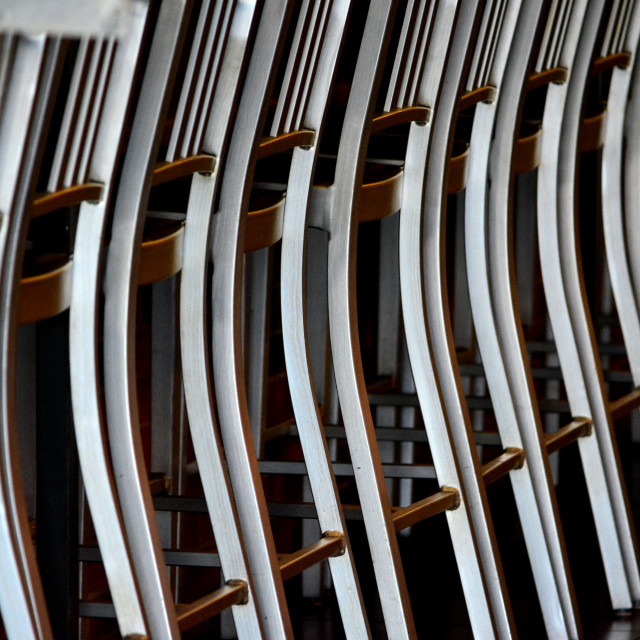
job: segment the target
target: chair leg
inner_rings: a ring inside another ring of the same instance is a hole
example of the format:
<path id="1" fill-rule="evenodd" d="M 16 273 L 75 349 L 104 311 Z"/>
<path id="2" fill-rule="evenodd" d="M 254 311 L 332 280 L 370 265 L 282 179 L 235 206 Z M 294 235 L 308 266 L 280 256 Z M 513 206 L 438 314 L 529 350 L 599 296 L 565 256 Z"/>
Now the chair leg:
<path id="1" fill-rule="evenodd" d="M 264 444 L 264 430 L 266 426 L 266 417 L 265 412 L 268 377 L 270 310 L 270 294 L 269 287 L 272 280 L 273 260 L 271 247 L 250 253 L 245 256 L 245 307 L 243 315 L 245 340 L 245 366 L 247 381 L 247 398 L 255 445 L 259 456 L 263 456 Z"/>
<path id="2" fill-rule="evenodd" d="M 579 445 L 613 606 L 617 609 L 627 609 L 633 606 L 626 575 L 638 574 L 634 540 L 612 436 L 610 420 L 603 398 L 602 376 L 587 318 L 575 249 L 576 236 L 573 226 L 573 178 L 570 187 L 564 180 L 575 173 L 575 160 L 562 153 L 561 149 L 571 147 L 570 136 L 576 138 L 580 117 L 577 92 L 570 80 L 569 85 L 574 91 L 565 96 L 566 86 L 549 86 L 545 110 L 550 115 L 544 119 L 541 154 L 554 160 L 540 165 L 538 180 L 538 224 L 541 262 L 546 298 L 561 366 L 573 415 L 581 415 L 593 419 L 596 438 L 580 438 Z M 570 114 L 570 109 L 577 109 L 576 123 L 562 123 L 563 110 Z M 589 22 L 598 25 L 597 8 L 590 5 L 587 11 Z M 583 62 L 579 67 L 585 79 L 587 63 Z M 563 181 L 558 180 L 559 162 L 562 166 Z M 595 33 L 598 27 L 591 27 L 591 34 Z M 575 129 L 570 135 L 563 132 Z"/>
<path id="3" fill-rule="evenodd" d="M 0 574 L 0 607 L 6 632 L 11 639 L 51 639 L 52 633 L 32 542 L 25 506 L 20 469 L 16 425 L 16 378 L 17 300 L 27 223 L 27 205 L 33 194 L 34 174 L 39 143 L 49 105 L 49 94 L 58 63 L 59 44 L 41 36 L 16 39 L 10 77 L 5 87 L 0 124 L 0 148 L 13 150 L 4 162 L 0 190 L 0 208 L 5 212 L 4 229 L 0 242 L 0 413 L 0 558 L 3 570 Z"/>

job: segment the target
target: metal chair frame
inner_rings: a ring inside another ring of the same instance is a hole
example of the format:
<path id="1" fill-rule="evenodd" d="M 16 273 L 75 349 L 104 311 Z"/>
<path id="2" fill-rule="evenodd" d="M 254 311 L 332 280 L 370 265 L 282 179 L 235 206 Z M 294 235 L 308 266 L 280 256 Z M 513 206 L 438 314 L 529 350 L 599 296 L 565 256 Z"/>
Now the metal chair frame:
<path id="1" fill-rule="evenodd" d="M 46 9 L 34 4 L 15 6 L 11 3 L 3 9 L 3 28 L 44 31 L 45 35 L 35 36 L 8 35 L 3 38 L 3 85 L 1 90 L 4 112 L 0 139 L 19 152 L 4 155 L 12 160 L 4 164 L 2 173 L 3 209 L 7 216 L 3 244 L 3 293 L 2 336 L 8 346 L 3 353 L 3 413 L 7 422 L 2 430 L 3 475 L 8 493 L 5 497 L 10 539 L 16 555 L 3 558 L 4 589 L 1 598 L 5 628 L 11 638 L 48 638 L 52 636 L 22 503 L 22 491 L 14 452 L 15 442 L 15 348 L 17 324 L 25 321 L 22 302 L 18 307 L 18 291 L 21 287 L 21 268 L 29 219 L 39 213 L 37 200 L 34 206 L 34 189 L 45 139 L 44 134 L 56 94 L 59 74 L 65 48 L 62 38 L 48 38 L 46 33 L 80 37 L 82 47 L 93 41 L 97 50 L 102 49 L 106 59 L 97 91 L 98 100 L 105 95 L 109 64 L 116 40 L 120 48 L 112 67 L 121 71 L 118 100 L 113 101 L 113 93 L 106 92 L 112 112 L 100 119 L 100 108 L 85 101 L 85 132 L 89 137 L 79 172 L 91 171 L 103 184 L 93 199 L 100 199 L 108 189 L 119 132 L 122 127 L 138 51 L 146 21 L 147 6 L 143 2 L 135 5 L 118 2 L 100 8 L 93 2 L 80 8 L 76 3 L 66 2 L 55 18 L 42 23 Z M 117 527 L 118 517 L 112 494 L 108 490 L 103 493 L 105 511 L 116 515 L 111 543 L 112 556 L 106 570 L 113 581 L 117 575 L 122 590 L 113 598 L 122 615 L 122 635 L 147 633 L 123 538 Z M 107 128 L 114 141 L 89 160 L 89 152 L 94 150 L 92 137 L 104 135 Z M 97 446 L 95 474 L 105 470 L 105 459 Z M 78 100 L 77 86 L 67 97 L 68 105 Z M 83 9 L 94 11 L 93 19 L 82 20 Z M 62 149 L 68 141 L 63 135 L 57 146 Z M 87 450 L 80 445 L 80 454 L 86 462 Z M 94 60 L 94 70 L 100 67 L 99 60 Z M 77 147 L 72 154 L 79 160 Z M 12 576 L 12 566 L 19 572 Z"/>
<path id="2" fill-rule="evenodd" d="M 451 144 L 450 127 L 458 101 L 462 73 L 469 56 L 469 44 L 479 12 L 475 2 L 459 3 L 457 7 L 415 2 L 407 8 L 383 113 L 379 118 L 371 120 L 380 69 L 376 67 L 382 55 L 373 32 L 381 21 L 382 7 L 372 5 L 347 109 L 337 159 L 334 184 L 318 193 L 312 224 L 329 232 L 329 315 L 333 362 L 342 413 L 377 577 L 389 637 L 415 637 L 396 539 L 396 532 L 437 512 L 446 511 L 474 632 L 481 637 L 513 637 L 515 631 L 492 531 L 483 499 L 483 480 L 468 438 L 465 445 L 472 463 L 475 484 L 483 508 L 477 513 L 478 521 L 472 525 L 469 516 L 469 498 L 454 451 L 455 436 L 442 406 L 442 388 L 435 373 L 430 338 L 425 330 L 422 274 L 427 253 L 420 244 L 427 238 L 424 211 L 435 212 L 434 200 L 423 195 L 443 191 Z M 439 483 L 444 485 L 440 493 L 392 512 L 390 505 L 363 376 L 355 304 L 355 253 L 357 225 L 360 221 L 388 215 L 361 205 L 363 171 L 371 121 L 376 130 L 400 121 L 412 122 L 405 162 L 400 217 L 400 268 L 403 306 L 411 362 Z M 446 59 L 447 81 L 443 82 Z"/>
<path id="3" fill-rule="evenodd" d="M 328 559 L 347 637 L 367 637 L 369 633 L 327 448 L 322 432 L 309 370 L 302 289 L 308 201 L 317 148 L 350 2 L 302 2 L 273 117 L 267 130 L 270 134 L 259 144 L 258 135 L 267 122 L 267 101 L 276 72 L 282 28 L 286 17 L 285 7 L 265 6 L 237 117 L 244 124 L 234 131 L 229 148 L 213 235 L 212 356 L 217 406 L 229 469 L 247 544 L 247 552 L 255 572 L 259 598 L 281 613 L 264 621 L 268 637 L 289 637 L 292 631 L 281 581 L 324 559 Z M 322 533 L 322 539 L 278 562 L 254 447 L 245 379 L 241 311 L 244 252 L 266 247 L 278 241 L 282 236 L 282 311 L 286 364 L 304 458 Z M 265 240 L 256 239 L 254 228 L 260 229 L 260 214 L 247 211 L 256 159 L 289 149 L 294 149 L 283 211 L 276 217 L 274 230 L 261 229 Z M 213 194 L 202 196 L 203 186 L 195 183 L 192 201 L 208 203 L 207 213 L 213 208 Z M 208 247 L 199 241 L 200 273 L 206 274 Z M 253 525 L 258 514 L 262 527 Z"/>
<path id="4" fill-rule="evenodd" d="M 135 377 L 134 339 L 135 295 L 139 282 L 159 279 L 141 268 L 142 234 L 147 202 L 151 185 L 198 172 L 215 175 L 217 158 L 209 154 L 192 154 L 191 149 L 200 149 L 204 135 L 212 130 L 223 142 L 230 125 L 230 112 L 239 83 L 254 10 L 254 3 L 203 2 L 197 17 L 196 35 L 191 45 L 187 74 L 169 147 L 169 162 L 157 164 L 158 150 L 186 23 L 183 2 L 163 3 L 159 17 L 158 37 L 151 43 L 150 70 L 144 77 L 124 164 L 112 225 L 105 280 L 104 351 L 106 406 L 112 458 L 128 537 L 152 636 L 156 638 L 176 638 L 184 630 L 231 606 L 239 636 L 248 638 L 261 637 L 263 632 L 226 475 L 214 432 L 203 455 L 196 436 L 196 449 L 204 458 L 201 474 L 206 493 L 226 584 L 220 589 L 189 604 L 176 608 L 170 590 L 153 508 L 139 431 Z M 173 261 L 157 266 L 168 277 L 175 272 Z"/>
<path id="5" fill-rule="evenodd" d="M 586 477 L 613 609 L 630 609 L 637 600 L 639 580 L 637 547 L 612 427 L 611 416 L 605 399 L 603 378 L 589 316 L 581 273 L 575 222 L 576 212 L 577 157 L 584 95 L 598 31 L 604 16 L 604 3 L 597 2 L 578 7 L 576 19 L 571 21 L 566 43 L 559 55 L 559 65 L 568 69 L 567 82 L 548 86 L 540 146 L 541 163 L 538 169 L 538 235 L 545 296 L 572 415 L 592 420 L 595 438 L 582 438 L 578 441 Z"/>

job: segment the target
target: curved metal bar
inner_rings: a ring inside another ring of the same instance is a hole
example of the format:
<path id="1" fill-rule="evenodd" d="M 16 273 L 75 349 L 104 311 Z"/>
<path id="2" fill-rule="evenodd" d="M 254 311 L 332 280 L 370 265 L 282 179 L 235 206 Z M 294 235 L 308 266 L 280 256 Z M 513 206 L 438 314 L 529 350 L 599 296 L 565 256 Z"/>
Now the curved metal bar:
<path id="1" fill-rule="evenodd" d="M 110 449 L 123 518 L 151 636 L 156 640 L 179 639 L 178 625 L 165 567 L 150 493 L 139 430 L 135 366 L 135 329 L 134 325 L 139 255 L 145 211 L 163 122 L 183 31 L 185 3 L 181 0 L 162 3 L 149 56 L 154 66 L 145 74 L 124 161 L 119 189 L 115 204 L 110 243 L 104 283 L 105 306 L 104 319 L 104 383 Z"/>
<path id="2" fill-rule="evenodd" d="M 183 365 L 183 378 L 190 428 L 207 503 L 225 577 L 244 581 L 248 587 L 248 603 L 232 609 L 238 635 L 242 638 L 262 637 L 263 631 L 242 541 L 238 533 L 239 525 L 235 506 L 230 498 L 231 488 L 223 460 L 219 433 L 213 404 L 206 316 L 207 310 L 207 290 L 210 250 L 212 217 L 221 173 L 217 170 L 210 175 L 196 174 L 193 178 L 184 233 L 184 245 L 180 300 L 180 340 Z M 232 20 L 222 68 L 223 80 L 220 86 L 228 96 L 227 109 L 218 104 L 219 110 L 212 110 L 205 134 L 209 151 L 220 159 L 231 125 L 230 103 L 237 94 L 240 77 L 238 73 L 246 54 L 247 38 L 255 12 L 255 1 L 235 10 Z"/>
<path id="3" fill-rule="evenodd" d="M 180 295 L 180 345 L 182 357 L 183 382 L 190 429 L 209 512 L 224 575 L 228 579 L 241 580 L 247 584 L 247 604 L 232 608 L 238 637 L 248 639 L 264 636 L 255 593 L 239 529 L 238 516 L 231 495 L 230 483 L 222 457 L 219 431 L 216 423 L 209 358 L 210 349 L 207 328 L 207 290 L 210 259 L 212 218 L 220 176 L 220 163 L 216 161 L 216 170 L 210 175 L 196 174 L 193 178 L 184 230 L 184 245 Z M 229 64 L 222 64 L 219 91 L 212 98 L 214 104 L 205 133 L 206 149 L 217 158 L 221 158 L 231 126 L 231 109 L 239 89 L 240 76 L 238 72 L 246 55 L 247 39 L 254 18 L 256 2 L 247 2 L 234 10 L 225 52 Z M 223 93 L 222 102 L 218 93 Z"/>
<path id="4" fill-rule="evenodd" d="M 290 176 L 290 184 L 285 205 L 281 266 L 281 303 L 284 347 L 290 391 L 312 491 L 318 511 L 320 530 L 346 532 L 344 517 L 336 498 L 338 494 L 326 441 L 323 435 L 322 422 L 313 389 L 306 337 L 305 288 L 304 274 L 307 215 L 315 159 L 313 150 L 295 149 Z M 329 559 L 330 567 L 347 637 L 362 638 L 370 636 L 350 548 L 347 543 L 345 555 Z"/>
<path id="5" fill-rule="evenodd" d="M 458 105 L 458 91 L 468 70 L 465 58 L 458 49 L 457 55 L 450 60 L 447 70 L 448 77 L 433 124 L 434 128 L 422 205 L 422 231 L 418 236 L 421 243 L 420 263 L 411 267 L 414 271 L 418 268 L 424 272 L 422 292 L 424 310 L 414 309 L 413 313 L 420 312 L 425 315 L 433 360 L 461 474 L 471 515 L 499 638 L 515 638 L 515 625 L 496 544 L 494 531 L 488 508 L 485 486 L 481 476 L 481 469 L 471 434 L 471 426 L 457 363 L 457 358 L 449 319 L 444 256 L 443 231 L 446 225 L 446 205 L 444 185 L 446 184 L 448 159 L 453 141 L 453 126 Z M 473 28 L 472 11 L 463 8 L 462 15 L 466 21 L 465 29 L 455 35 L 463 44 L 469 41 Z M 412 354 L 412 368 L 425 366 Z M 512 473 L 512 481 L 517 482 L 523 472 Z M 416 243 L 414 239 L 407 238 L 406 242 Z M 400 220 L 408 212 L 403 209 Z M 478 104 L 476 110 L 487 105 Z M 415 247 L 412 254 L 419 250 Z"/>
<path id="6" fill-rule="evenodd" d="M 289 9 L 288 3 L 268 2 L 264 6 L 236 119 L 243 124 L 233 130 L 225 165 L 225 178 L 222 183 L 213 244 L 214 266 L 212 288 L 213 370 L 218 411 L 228 467 L 246 547 L 266 636 L 273 639 L 293 636 L 292 629 L 253 442 L 246 399 L 240 308 L 237 297 L 241 289 L 246 215 L 256 157 L 255 149 L 265 116 L 265 102 L 270 83 L 271 70 L 276 63 L 280 46 L 280 37 Z"/>
<path id="7" fill-rule="evenodd" d="M 635 546 L 635 538 L 629 516 L 610 417 L 604 398 L 604 384 L 585 296 L 577 248 L 576 211 L 577 153 L 583 98 L 597 32 L 603 12 L 603 2 L 578 3 L 569 28 L 562 64 L 569 69 L 568 84 L 549 86 L 546 100 L 541 147 L 542 162 L 538 171 L 538 233 L 543 281 L 549 313 L 572 414 L 593 418 L 596 437 L 582 438 L 578 440 L 613 608 L 628 609 L 637 598 L 637 588 L 630 583 L 630 578 L 637 586 L 638 564 Z"/>
<path id="8" fill-rule="evenodd" d="M 70 365 L 71 393 L 76 439 L 85 491 L 109 583 L 120 631 L 123 636 L 134 634 L 149 635 L 130 556 L 106 446 L 106 427 L 103 422 L 102 393 L 100 379 L 98 320 L 102 257 L 110 191 L 123 128 L 137 68 L 140 48 L 145 29 L 148 6 L 139 5 L 132 19 L 132 31 L 125 41 L 119 43 L 106 96 L 104 118 L 97 130 L 96 148 L 90 163 L 91 176 L 107 185 L 104 197 L 98 202 L 83 202 L 80 208 L 76 233 L 70 301 Z"/>
<path id="9" fill-rule="evenodd" d="M 440 220 L 439 210 L 427 207 L 427 198 L 435 199 L 434 190 L 442 194 L 456 110 L 457 94 L 475 10 L 471 3 L 461 3 L 463 12 L 449 56 L 447 86 L 442 96 L 434 95 L 434 121 L 432 127 L 412 126 L 407 149 L 402 206 L 400 217 L 400 276 L 404 324 L 411 366 L 438 480 L 441 485 L 460 488 L 461 508 L 446 513 L 471 621 L 476 637 L 515 638 L 515 629 L 490 516 L 479 462 L 468 431 L 468 422 L 461 425 L 449 415 L 450 404 L 443 412 L 441 393 L 446 399 L 447 392 L 444 388 L 449 380 L 443 383 L 434 358 L 434 343 L 441 335 L 433 333 L 434 324 L 440 324 L 433 316 L 444 309 L 428 305 L 424 292 L 441 276 L 439 238 L 426 240 L 429 220 Z M 437 270 L 426 255 L 436 250 Z"/>
<path id="10" fill-rule="evenodd" d="M 46 35 L 18 38 L 9 83 L 5 91 L 3 109 L 0 120 L 0 147 L 3 151 L 3 167 L 0 173 L 0 211 L 3 217 L 0 238 L 0 436 L 0 559 L 2 563 L 0 574 L 0 607 L 6 632 L 11 640 L 51 640 L 52 635 L 25 509 L 17 447 L 15 392 L 15 352 L 17 324 L 17 297 L 28 218 L 28 204 L 33 196 L 36 157 L 47 105 L 53 70 L 57 64 L 57 48 L 48 47 Z"/>
<path id="11" fill-rule="evenodd" d="M 602 175 L 602 198 L 604 230 L 608 267 L 626 349 L 635 385 L 640 387 L 640 312 L 637 283 L 633 269 L 639 253 L 633 244 L 633 220 L 637 213 L 632 207 L 637 187 L 631 178 L 637 152 L 637 143 L 632 138 L 638 102 L 637 92 L 633 89 L 638 86 L 638 51 L 640 35 L 640 6 L 635 2 L 630 19 L 626 45 L 632 52 L 633 67 L 618 67 L 613 70 L 607 105 L 608 116 L 605 124 Z M 615 497 L 617 510 L 625 509 L 628 518 L 618 516 L 622 521 L 618 526 L 620 537 L 624 536 L 625 566 L 634 604 L 639 602 L 638 548 L 631 521 L 628 525 L 630 510 L 628 499 L 622 486 Z M 615 461 L 609 453 L 609 466 Z M 613 474 L 617 470 L 620 479 L 619 468 L 612 467 Z M 621 165 L 624 159 L 624 169 Z"/>
<path id="12" fill-rule="evenodd" d="M 503 444 L 510 446 L 524 446 L 527 458 L 527 468 L 517 488 L 513 474 L 515 495 L 542 611 L 549 637 L 578 638 L 581 634 L 578 610 L 566 552 L 542 426 L 533 387 L 517 304 L 510 224 L 515 155 L 523 92 L 537 32 L 541 26 L 542 3 L 527 2 L 522 4 L 512 43 L 508 43 L 509 57 L 502 71 L 501 89 L 497 104 L 477 109 L 471 141 L 472 173 L 467 191 L 465 225 L 469 289 L 478 342 Z"/>
<path id="13" fill-rule="evenodd" d="M 292 402 L 311 489 L 317 509 L 321 532 L 339 532 L 345 539 L 344 553 L 328 560 L 347 638 L 370 638 L 370 633 L 350 548 L 327 443 L 323 433 L 322 421 L 316 400 L 309 359 L 305 297 L 306 290 L 305 271 L 307 228 L 313 176 L 318 149 L 317 145 L 312 148 L 294 149 L 285 204 L 281 259 L 281 309 L 285 358 Z M 339 51 L 343 43 L 350 1 L 333 2 L 332 14 L 326 26 L 325 45 L 321 52 L 303 124 L 317 131 L 321 130 L 328 106 L 328 97 L 335 70 Z"/>
<path id="14" fill-rule="evenodd" d="M 180 320 L 180 341 L 183 360 L 183 376 L 189 423 L 196 456 L 225 576 L 229 576 L 246 581 L 249 586 L 249 606 L 234 607 L 233 612 L 239 637 L 248 638 L 261 637 L 263 633 L 243 547 L 235 532 L 238 528 L 238 516 L 230 495 L 230 485 L 222 460 L 220 439 L 215 417 L 208 360 L 209 348 L 206 317 L 206 296 L 210 250 L 211 212 L 219 179 L 219 172 L 209 176 L 195 174 L 192 184 L 184 236 L 185 251 L 181 277 Z M 234 532 L 220 531 L 218 522 Z"/>
<path id="15" fill-rule="evenodd" d="M 640 252 L 635 248 L 640 240 L 640 232 L 638 215 L 640 214 L 640 191 L 637 187 L 636 170 L 640 170 L 640 139 L 635 135 L 640 135 L 640 92 L 633 90 L 628 97 L 624 121 L 624 137 L 622 167 L 620 176 L 624 210 L 623 233 L 626 237 L 626 247 L 624 253 L 615 256 L 618 261 L 624 256 L 628 262 L 629 275 L 636 304 L 640 301 Z M 636 338 L 630 339 L 624 334 L 625 339 L 632 347 L 627 349 L 634 382 L 640 378 L 640 363 L 635 353 Z M 630 83 L 634 89 L 640 85 L 640 66 L 636 50 Z M 616 146 L 607 152 L 607 146 L 615 131 L 606 129 L 605 154 L 618 152 Z M 607 173 L 607 181 L 611 182 L 610 189 L 617 189 L 617 179 L 609 178 Z M 615 169 L 604 169 L 608 172 L 616 169 L 618 161 L 616 157 L 615 164 L 609 165 Z M 623 297 L 627 298 L 629 294 L 624 293 Z M 622 84 L 621 79 L 614 82 Z M 613 109 L 618 100 L 616 96 Z M 604 163 L 608 156 L 603 156 Z M 622 78 L 627 76 L 618 73 Z M 616 140 L 615 145 L 621 144 Z M 630 317 L 634 317 L 633 312 Z"/>
<path id="16" fill-rule="evenodd" d="M 637 61 L 637 45 L 640 34 L 640 6 L 636 3 L 633 12 L 629 40 L 633 45 L 633 65 L 613 70 L 607 103 L 608 116 L 605 123 L 602 162 L 602 209 L 605 247 L 607 254 L 607 262 L 612 288 L 635 386 L 640 386 L 640 321 L 639 290 L 635 288 L 632 267 L 632 256 L 638 253 L 629 241 L 626 225 L 633 216 L 632 202 L 624 199 L 631 192 L 637 191 L 637 184 L 631 188 L 627 182 L 631 174 L 627 172 L 627 163 L 632 163 L 632 150 L 637 144 L 628 134 L 633 125 L 635 102 L 626 103 L 633 99 L 632 86 L 639 81 L 634 77 L 640 67 Z"/>
<path id="17" fill-rule="evenodd" d="M 375 0 L 370 6 L 342 131 L 336 169 L 336 181 L 332 188 L 328 258 L 329 278 L 329 319 L 334 368 L 342 412 L 375 571 L 387 632 L 390 638 L 415 638 L 416 634 L 382 467 L 362 371 L 355 300 L 356 271 L 355 249 L 359 204 L 368 138 L 365 134 L 373 113 L 375 95 L 378 87 L 388 40 L 395 2 Z"/>

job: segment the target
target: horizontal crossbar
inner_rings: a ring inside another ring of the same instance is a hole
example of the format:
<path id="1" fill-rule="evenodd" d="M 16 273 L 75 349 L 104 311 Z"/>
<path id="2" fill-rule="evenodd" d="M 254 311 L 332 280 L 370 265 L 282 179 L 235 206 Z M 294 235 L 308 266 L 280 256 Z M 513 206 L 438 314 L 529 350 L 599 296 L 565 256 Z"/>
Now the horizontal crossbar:
<path id="1" fill-rule="evenodd" d="M 460 504 L 460 496 L 457 489 L 449 487 L 443 487 L 441 491 L 422 500 L 416 502 L 408 506 L 395 509 L 392 517 L 395 527 L 398 532 L 444 511 L 456 509 Z"/>
<path id="2" fill-rule="evenodd" d="M 338 532 L 326 532 L 322 539 L 308 546 L 293 553 L 282 557 L 280 561 L 280 567 L 282 579 L 286 580 L 297 575 L 306 569 L 322 561 L 334 556 L 343 555 L 346 544 L 344 535 Z"/>
<path id="3" fill-rule="evenodd" d="M 609 409 L 613 420 L 621 418 L 629 414 L 631 411 L 640 406 L 640 388 L 634 390 L 622 397 L 609 403 Z"/>
<path id="4" fill-rule="evenodd" d="M 221 588 L 187 605 L 177 605 L 177 620 L 180 631 L 185 631 L 215 616 L 234 605 L 246 603 L 248 596 L 248 588 L 246 582 L 239 580 L 231 580 Z"/>
<path id="5" fill-rule="evenodd" d="M 386 478 L 399 478 L 432 479 L 436 477 L 433 465 L 422 464 L 418 465 L 410 464 L 383 464 L 383 473 Z M 259 468 L 261 473 L 270 474 L 302 475 L 306 475 L 306 466 L 304 462 L 275 461 L 259 461 Z M 334 474 L 339 477 L 353 477 L 354 473 L 353 466 L 348 463 L 334 463 L 332 466 Z"/>
<path id="6" fill-rule="evenodd" d="M 164 563 L 170 566 L 179 566 L 183 567 L 187 566 L 196 567 L 219 568 L 221 567 L 219 556 L 217 553 L 200 551 L 189 551 L 163 550 Z M 102 557 L 99 548 L 95 547 L 80 547 L 79 552 L 79 561 L 84 562 L 102 562 Z M 196 512 L 207 512 L 206 507 L 206 503 L 202 500 L 202 510 Z M 179 511 L 189 511 L 184 508 Z"/>
<path id="7" fill-rule="evenodd" d="M 550 454 L 561 449 L 579 438 L 590 434 L 592 430 L 592 421 L 587 418 L 575 418 L 573 421 L 559 429 L 554 433 L 546 434 L 546 443 L 547 453 Z"/>
<path id="8" fill-rule="evenodd" d="M 523 467 L 525 460 L 525 455 L 522 449 L 513 447 L 509 447 L 498 457 L 482 466 L 482 474 L 486 487 L 511 471 Z"/>

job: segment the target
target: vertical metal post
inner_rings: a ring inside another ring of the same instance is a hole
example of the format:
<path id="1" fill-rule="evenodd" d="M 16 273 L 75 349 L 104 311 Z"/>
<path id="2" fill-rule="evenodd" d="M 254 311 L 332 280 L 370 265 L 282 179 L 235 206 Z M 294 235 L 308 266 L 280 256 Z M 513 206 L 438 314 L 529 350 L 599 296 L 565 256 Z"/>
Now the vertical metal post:
<path id="1" fill-rule="evenodd" d="M 69 361 L 68 344 L 69 326 L 68 313 L 65 312 L 36 325 L 36 429 L 37 483 L 36 488 L 37 556 L 54 637 L 58 640 L 68 640 L 77 634 L 78 606 L 78 467 L 76 446 L 72 424 L 69 381 Z"/>

